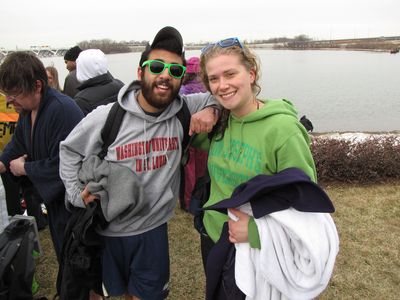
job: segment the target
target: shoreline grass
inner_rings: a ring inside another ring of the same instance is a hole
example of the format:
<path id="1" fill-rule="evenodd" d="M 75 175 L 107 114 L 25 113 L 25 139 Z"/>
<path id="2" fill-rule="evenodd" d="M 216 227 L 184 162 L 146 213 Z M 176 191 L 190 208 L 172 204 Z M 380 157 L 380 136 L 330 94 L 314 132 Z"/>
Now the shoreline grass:
<path id="1" fill-rule="evenodd" d="M 340 239 L 340 250 L 336 261 L 334 273 L 326 290 L 317 299 L 398 299 L 400 291 L 400 182 L 396 182 L 368 185 L 330 184 L 323 187 L 335 205 L 336 212 L 332 215 L 338 230 Z M 191 215 L 177 208 L 173 219 L 169 224 L 169 234 L 171 269 L 170 294 L 168 299 L 187 300 L 204 299 L 204 293 L 205 279 L 200 254 L 199 237 L 193 226 L 193 220 Z M 48 229 L 40 232 L 40 238 L 44 254 L 38 261 L 36 272 L 36 277 L 40 286 L 39 291 L 35 297 L 45 296 L 50 299 L 54 296 L 57 270 L 57 265 L 49 235 Z M 110 299 L 124 299 L 118 297 Z"/>

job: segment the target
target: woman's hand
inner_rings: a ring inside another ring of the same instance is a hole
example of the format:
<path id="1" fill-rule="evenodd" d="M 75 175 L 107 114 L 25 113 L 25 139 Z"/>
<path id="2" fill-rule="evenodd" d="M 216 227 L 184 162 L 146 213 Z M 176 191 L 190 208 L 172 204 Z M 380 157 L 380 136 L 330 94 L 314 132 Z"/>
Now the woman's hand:
<path id="1" fill-rule="evenodd" d="M 248 242 L 248 225 L 250 217 L 250 216 L 245 213 L 244 213 L 239 210 L 230 207 L 229 212 L 237 217 L 237 220 L 229 219 L 228 223 L 229 229 L 229 239 L 231 243 L 243 243 Z"/>

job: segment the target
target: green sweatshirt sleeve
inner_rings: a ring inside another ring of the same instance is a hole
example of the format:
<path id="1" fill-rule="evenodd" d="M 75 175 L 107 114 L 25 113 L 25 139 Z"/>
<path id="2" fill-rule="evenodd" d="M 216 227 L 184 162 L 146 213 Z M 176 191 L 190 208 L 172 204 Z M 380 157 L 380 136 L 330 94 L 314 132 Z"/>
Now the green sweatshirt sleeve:
<path id="1" fill-rule="evenodd" d="M 294 167 L 298 168 L 302 170 L 309 176 L 312 181 L 317 182 L 317 177 L 316 170 L 314 162 L 308 142 L 308 139 L 304 138 L 300 132 L 289 137 L 282 146 L 278 149 L 277 154 L 277 171 L 279 172 L 285 169 L 289 168 Z"/>
<path id="2" fill-rule="evenodd" d="M 261 249 L 261 246 L 259 234 L 257 226 L 253 217 L 250 217 L 248 224 L 248 236 L 250 247 L 253 248 Z"/>

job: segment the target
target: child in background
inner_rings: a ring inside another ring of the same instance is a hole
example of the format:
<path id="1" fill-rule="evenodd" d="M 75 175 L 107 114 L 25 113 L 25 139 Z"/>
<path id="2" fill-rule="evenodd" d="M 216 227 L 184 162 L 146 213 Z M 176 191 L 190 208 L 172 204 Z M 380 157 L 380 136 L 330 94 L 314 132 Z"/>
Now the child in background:
<path id="1" fill-rule="evenodd" d="M 2 153 L 5 147 L 11 139 L 13 132 L 14 134 L 15 129 L 19 116 L 19 115 L 10 104 L 7 104 L 5 95 L 0 93 L 0 154 Z M 7 211 L 9 216 L 13 216 L 22 213 L 20 201 L 20 191 L 19 184 L 12 180 L 9 174 L 5 173 L 1 175 L 2 183 L 4 187 L 7 206 Z"/>

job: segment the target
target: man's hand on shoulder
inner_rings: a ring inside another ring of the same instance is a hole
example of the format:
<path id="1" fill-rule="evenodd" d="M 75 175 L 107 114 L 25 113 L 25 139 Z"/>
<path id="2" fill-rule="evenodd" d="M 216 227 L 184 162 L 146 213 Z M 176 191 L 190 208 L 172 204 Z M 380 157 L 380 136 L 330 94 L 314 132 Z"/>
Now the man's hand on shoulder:
<path id="1" fill-rule="evenodd" d="M 218 108 L 212 106 L 208 107 L 207 107 L 200 111 L 192 115 L 191 118 L 189 134 L 190 136 L 194 134 L 195 133 L 205 133 L 211 132 L 213 126 L 217 123 L 219 115 L 217 111 L 219 112 Z"/>

